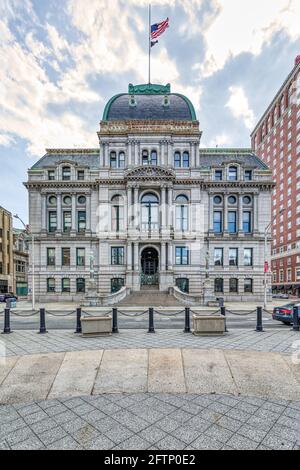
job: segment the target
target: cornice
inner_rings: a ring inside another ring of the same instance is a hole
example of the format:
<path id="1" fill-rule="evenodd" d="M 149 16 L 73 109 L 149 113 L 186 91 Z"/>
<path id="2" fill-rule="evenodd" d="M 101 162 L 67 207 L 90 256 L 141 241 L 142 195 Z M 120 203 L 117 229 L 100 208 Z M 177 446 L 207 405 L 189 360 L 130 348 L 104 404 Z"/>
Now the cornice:
<path id="1" fill-rule="evenodd" d="M 91 188 L 96 189 L 97 185 L 96 181 L 90 182 L 92 181 L 48 181 L 43 180 L 39 181 L 28 181 L 23 183 L 24 186 L 28 189 L 35 189 L 48 188 L 54 190 L 56 189 L 54 188 L 68 188 L 70 189 L 75 188 L 73 189 L 82 188 Z"/>

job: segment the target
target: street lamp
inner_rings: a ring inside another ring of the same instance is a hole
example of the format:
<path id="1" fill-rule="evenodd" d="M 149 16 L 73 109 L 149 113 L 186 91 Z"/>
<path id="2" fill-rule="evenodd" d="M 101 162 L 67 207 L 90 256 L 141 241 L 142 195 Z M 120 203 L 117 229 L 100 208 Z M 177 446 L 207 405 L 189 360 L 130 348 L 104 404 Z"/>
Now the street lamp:
<path id="1" fill-rule="evenodd" d="M 17 214 L 13 216 L 20 221 L 24 227 L 25 231 L 28 235 L 31 235 L 32 247 L 32 258 L 31 262 L 32 284 L 32 310 L 35 310 L 35 263 L 34 240 L 34 235 L 31 230 L 29 225 L 26 225 L 20 217 Z"/>
<path id="2" fill-rule="evenodd" d="M 267 279 L 265 278 L 267 277 L 266 275 L 268 271 L 267 249 L 267 242 L 268 232 L 273 222 L 272 220 L 266 227 L 264 233 L 264 308 L 268 307 L 267 306 L 267 287 L 266 283 Z M 279 215 L 283 214 L 283 213 L 285 210 L 285 208 L 279 211 Z"/>

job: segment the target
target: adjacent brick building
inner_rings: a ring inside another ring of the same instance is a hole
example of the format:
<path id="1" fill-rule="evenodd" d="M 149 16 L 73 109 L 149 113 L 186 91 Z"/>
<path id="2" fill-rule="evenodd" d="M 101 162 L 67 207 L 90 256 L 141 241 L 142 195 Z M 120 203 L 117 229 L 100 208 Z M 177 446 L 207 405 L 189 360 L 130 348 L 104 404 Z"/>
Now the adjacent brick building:
<path id="1" fill-rule="evenodd" d="M 4 293 L 9 292 L 13 290 L 13 235 L 12 218 L 12 214 L 8 211 L 0 206 L 0 293 Z"/>
<path id="2" fill-rule="evenodd" d="M 252 148 L 255 152 L 273 171 L 273 178 L 277 183 L 272 195 L 272 221 L 271 234 L 273 238 L 271 267 L 272 273 L 272 288 L 274 292 L 285 292 L 300 296 L 300 56 L 297 56 L 293 68 L 259 121 L 251 134 Z"/>

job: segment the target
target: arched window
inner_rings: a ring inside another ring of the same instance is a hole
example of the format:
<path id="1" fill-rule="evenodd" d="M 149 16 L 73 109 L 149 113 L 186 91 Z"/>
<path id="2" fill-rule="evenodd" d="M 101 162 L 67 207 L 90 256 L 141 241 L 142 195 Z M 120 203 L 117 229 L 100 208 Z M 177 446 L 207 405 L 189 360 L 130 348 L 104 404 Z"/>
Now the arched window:
<path id="1" fill-rule="evenodd" d="M 190 166 L 190 162 L 189 153 L 190 152 L 186 151 L 184 152 L 183 153 L 182 165 L 184 168 L 188 168 Z"/>
<path id="2" fill-rule="evenodd" d="M 116 151 L 115 153 L 114 151 L 110 153 L 110 167 L 113 168 L 117 168 L 117 158 Z"/>
<path id="3" fill-rule="evenodd" d="M 118 168 L 124 168 L 125 166 L 125 154 L 124 152 L 120 152 L 119 154 L 118 163 Z"/>
<path id="4" fill-rule="evenodd" d="M 180 168 L 181 166 L 181 153 L 177 151 L 176 153 L 175 151 L 174 158 L 174 167 L 176 168 Z"/>
<path id="5" fill-rule="evenodd" d="M 154 193 L 148 193 L 143 196 L 141 201 L 142 211 L 141 210 L 142 216 L 142 230 L 158 230 L 159 226 L 159 199 Z"/>
<path id="6" fill-rule="evenodd" d="M 112 231 L 117 232 L 118 232 L 124 229 L 124 209 L 123 200 L 122 196 L 118 195 L 117 195 L 112 198 L 111 203 L 111 207 L 112 213 L 111 217 L 112 225 Z"/>
<path id="7" fill-rule="evenodd" d="M 231 181 L 236 181 L 237 179 L 237 167 L 233 166 L 231 166 L 230 168 L 229 166 L 228 173 L 228 179 Z"/>
<path id="8" fill-rule="evenodd" d="M 179 231 L 187 231 L 188 229 L 188 198 L 184 195 L 179 195 L 176 199 L 176 230 Z"/>
<path id="9" fill-rule="evenodd" d="M 142 165 L 148 165 L 149 163 L 149 154 L 147 150 L 143 150 L 142 155 Z"/>
<path id="10" fill-rule="evenodd" d="M 156 166 L 157 166 L 157 152 L 156 150 L 152 150 L 151 153 L 151 165 Z"/>
<path id="11" fill-rule="evenodd" d="M 62 169 L 62 179 L 65 180 L 71 180 L 71 168 L 68 166 L 64 166 Z"/>

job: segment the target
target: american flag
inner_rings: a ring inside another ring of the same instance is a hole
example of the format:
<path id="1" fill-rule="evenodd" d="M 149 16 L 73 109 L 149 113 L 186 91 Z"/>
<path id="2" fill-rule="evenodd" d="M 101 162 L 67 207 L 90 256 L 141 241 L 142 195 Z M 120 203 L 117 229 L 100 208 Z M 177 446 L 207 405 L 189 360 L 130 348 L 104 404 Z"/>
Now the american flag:
<path id="1" fill-rule="evenodd" d="M 165 32 L 165 31 L 169 26 L 169 18 L 166 19 L 166 20 L 160 23 L 153 24 L 151 27 L 151 38 L 152 40 L 156 39 Z"/>

